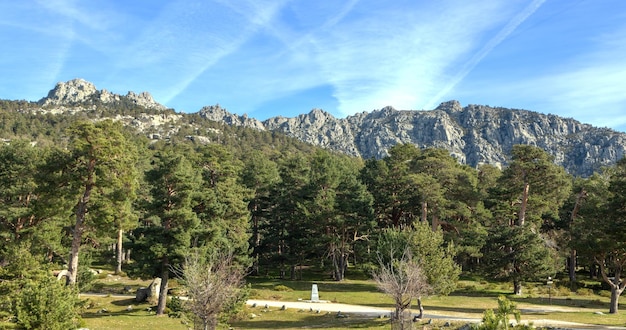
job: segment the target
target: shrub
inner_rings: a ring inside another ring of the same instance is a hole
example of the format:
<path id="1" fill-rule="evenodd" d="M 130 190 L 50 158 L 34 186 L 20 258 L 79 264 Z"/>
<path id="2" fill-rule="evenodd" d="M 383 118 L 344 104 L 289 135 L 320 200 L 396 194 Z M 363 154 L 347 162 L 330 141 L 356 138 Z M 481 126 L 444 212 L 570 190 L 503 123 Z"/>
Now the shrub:
<path id="1" fill-rule="evenodd" d="M 277 285 L 274 287 L 274 291 L 289 292 L 293 291 L 293 289 L 288 287 L 284 285 Z"/>
<path id="2" fill-rule="evenodd" d="M 39 281 L 29 281 L 20 291 L 15 303 L 16 319 L 17 323 L 21 328 L 28 329 L 44 329 L 55 330 L 76 329 L 81 323 L 79 312 L 80 301 L 77 292 L 74 288 L 66 287 L 61 283 L 52 278 L 45 278 Z"/>
<path id="3" fill-rule="evenodd" d="M 498 308 L 495 310 L 485 310 L 481 324 L 475 324 L 471 326 L 472 329 L 477 330 L 502 330 L 506 329 L 529 330 L 535 328 L 531 325 L 521 324 L 521 313 L 516 307 L 516 305 L 510 301 L 504 296 L 499 296 L 498 301 Z M 509 320 L 511 315 L 513 315 L 516 321 L 516 325 L 512 326 L 509 326 Z"/>
<path id="4" fill-rule="evenodd" d="M 586 288 L 578 288 L 576 292 L 579 295 L 586 296 L 590 296 L 594 295 L 594 291 L 592 289 Z"/>

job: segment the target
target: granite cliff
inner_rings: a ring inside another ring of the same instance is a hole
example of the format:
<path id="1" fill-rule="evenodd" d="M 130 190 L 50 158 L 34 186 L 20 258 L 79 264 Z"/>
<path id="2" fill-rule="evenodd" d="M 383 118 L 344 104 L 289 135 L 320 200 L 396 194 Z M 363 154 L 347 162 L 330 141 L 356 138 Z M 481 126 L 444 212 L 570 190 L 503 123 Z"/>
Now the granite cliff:
<path id="1" fill-rule="evenodd" d="M 386 156 L 388 148 L 400 143 L 411 143 L 421 147 L 434 147 L 446 149 L 461 162 L 473 166 L 485 163 L 501 166 L 508 163 L 510 150 L 514 144 L 528 144 L 540 147 L 554 156 L 556 163 L 563 166 L 572 174 L 587 176 L 604 166 L 613 164 L 626 155 L 626 134 L 606 128 L 598 128 L 572 119 L 529 111 L 479 105 L 470 105 L 463 107 L 456 101 L 443 102 L 437 109 L 425 111 L 399 110 L 389 107 L 370 112 L 365 112 L 339 119 L 322 110 L 315 109 L 306 114 L 291 118 L 275 117 L 261 122 L 250 118 L 233 115 L 221 109 L 217 112 L 205 108 L 203 116 L 232 125 L 239 125 L 280 132 L 312 144 L 363 158 L 380 158 Z"/>
<path id="2" fill-rule="evenodd" d="M 200 117 L 229 125 L 279 132 L 311 144 L 363 158 L 380 158 L 386 156 L 389 148 L 400 143 L 411 143 L 421 147 L 436 147 L 446 149 L 461 162 L 473 166 L 485 163 L 501 166 L 507 164 L 510 151 L 514 144 L 528 144 L 540 147 L 554 156 L 556 163 L 565 167 L 567 171 L 575 175 L 588 176 L 603 166 L 613 164 L 626 155 L 626 134 L 606 128 L 598 128 L 572 119 L 529 111 L 479 105 L 470 105 L 463 107 L 457 100 L 441 103 L 436 109 L 427 111 L 399 110 L 389 107 L 370 112 L 364 112 L 343 118 L 337 118 L 319 108 L 293 118 L 275 117 L 262 121 L 243 115 L 236 115 L 217 105 L 204 107 L 197 113 Z M 167 137 L 168 132 L 175 131 L 183 118 L 192 114 L 165 112 L 166 107 L 155 102 L 147 92 L 136 94 L 130 91 L 125 97 L 97 89 L 90 83 L 79 78 L 65 83 L 60 83 L 44 98 L 39 101 L 43 111 L 56 112 L 81 110 L 80 106 L 95 100 L 104 104 L 122 99 L 151 110 L 150 114 L 143 113 L 133 116 L 118 116 L 114 119 L 120 120 L 155 139 Z M 201 136 L 193 136 L 193 139 L 209 141 Z"/>

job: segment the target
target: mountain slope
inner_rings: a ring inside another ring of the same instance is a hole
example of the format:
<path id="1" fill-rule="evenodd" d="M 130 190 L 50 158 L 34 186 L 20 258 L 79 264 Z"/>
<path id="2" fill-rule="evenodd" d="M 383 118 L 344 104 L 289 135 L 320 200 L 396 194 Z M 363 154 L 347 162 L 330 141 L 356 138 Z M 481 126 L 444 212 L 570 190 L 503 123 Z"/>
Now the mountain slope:
<path id="1" fill-rule="evenodd" d="M 293 118 L 275 117 L 263 121 L 231 113 L 217 105 L 205 107 L 193 114 L 177 113 L 156 102 L 145 92 L 138 94 L 130 92 L 125 96 L 116 95 L 104 90 L 98 90 L 90 83 L 81 79 L 75 79 L 55 86 L 46 97 L 42 98 L 34 109 L 30 106 L 28 111 L 36 113 L 78 113 L 96 118 L 109 117 L 119 120 L 152 139 L 163 139 L 181 132 L 191 132 L 188 138 L 209 143 L 216 134 L 216 129 L 206 129 L 199 126 L 198 119 L 212 121 L 232 126 L 264 131 L 279 132 L 307 143 L 364 158 L 380 158 L 386 156 L 388 148 L 400 143 L 411 143 L 421 147 L 445 148 L 461 162 L 473 166 L 485 163 L 496 165 L 506 165 L 513 144 L 531 144 L 542 148 L 554 156 L 556 163 L 565 167 L 567 171 L 575 175 L 588 176 L 603 166 L 613 164 L 626 155 L 626 134 L 606 128 L 599 128 L 568 118 L 528 111 L 478 105 L 470 105 L 463 107 L 456 101 L 443 102 L 437 109 L 425 111 L 399 110 L 389 107 L 370 112 L 365 112 L 339 119 L 322 110 L 316 109 Z"/>
<path id="2" fill-rule="evenodd" d="M 264 129 L 283 133 L 309 143 L 363 158 L 380 158 L 386 156 L 389 148 L 399 143 L 411 143 L 421 147 L 434 147 L 446 149 L 461 162 L 473 166 L 485 163 L 499 166 L 507 164 L 511 148 L 515 144 L 528 144 L 541 147 L 554 156 L 556 163 L 563 166 L 572 174 L 587 176 L 607 165 L 613 164 L 626 155 L 626 134 L 606 128 L 599 128 L 567 118 L 524 110 L 518 110 L 477 105 L 462 106 L 456 101 L 448 101 L 431 111 L 398 110 L 388 107 L 370 113 L 365 112 L 339 119 L 319 109 L 293 118 L 275 117 L 262 122 Z M 259 121 L 230 114 L 221 109 L 219 115 L 205 108 L 204 116 L 234 125 L 259 126 Z"/>

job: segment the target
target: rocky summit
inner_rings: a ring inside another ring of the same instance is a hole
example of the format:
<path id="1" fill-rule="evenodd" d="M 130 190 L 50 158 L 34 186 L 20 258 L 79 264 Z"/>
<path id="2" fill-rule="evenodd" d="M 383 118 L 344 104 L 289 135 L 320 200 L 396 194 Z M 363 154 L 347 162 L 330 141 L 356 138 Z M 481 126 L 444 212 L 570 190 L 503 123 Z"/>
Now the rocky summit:
<path id="1" fill-rule="evenodd" d="M 511 147 L 516 144 L 527 144 L 540 147 L 554 156 L 555 162 L 574 175 L 587 176 L 607 165 L 611 165 L 626 155 L 626 134 L 606 128 L 598 128 L 572 119 L 530 111 L 480 105 L 470 105 L 463 107 L 457 100 L 441 103 L 435 110 L 399 110 L 389 107 L 369 112 L 364 112 L 343 118 L 337 118 L 319 108 L 293 118 L 275 117 L 262 121 L 243 115 L 236 115 L 217 105 L 205 107 L 198 111 L 199 116 L 212 121 L 259 130 L 279 132 L 311 144 L 366 159 L 384 157 L 392 146 L 402 143 L 410 143 L 422 147 L 434 147 L 447 149 L 458 161 L 474 167 L 484 163 L 502 166 L 508 164 Z M 165 111 L 166 107 L 154 101 L 148 92 L 137 94 L 130 92 L 125 96 L 116 95 L 104 90 L 97 90 L 93 84 L 81 79 L 76 79 L 59 84 L 38 102 L 47 111 L 76 111 L 80 106 L 95 100 L 104 104 L 113 102 L 122 98 L 148 109 Z M 159 132 L 150 137 L 165 138 L 187 114 L 179 113 L 155 114 L 138 114 L 132 118 L 120 117 L 116 118 L 141 131 L 146 127 Z M 195 139 L 209 141 L 201 136 L 194 136 Z"/>
<path id="2" fill-rule="evenodd" d="M 101 90 L 97 90 L 94 84 L 82 79 L 74 79 L 69 81 L 57 83 L 54 89 L 50 90 L 47 97 L 42 98 L 38 103 L 43 106 L 68 106 L 89 103 L 94 101 L 98 101 L 105 104 L 112 103 L 116 101 L 120 101 L 123 97 L 135 104 L 147 108 L 163 110 L 168 108 L 156 102 L 148 92 L 143 92 L 139 94 L 130 91 L 124 96 L 111 93 L 105 89 Z"/>
<path id="3" fill-rule="evenodd" d="M 529 111 L 479 105 L 462 106 L 458 101 L 448 101 L 431 111 L 399 110 L 389 107 L 370 112 L 365 112 L 339 119 L 322 110 L 315 109 L 308 113 L 293 118 L 275 117 L 262 122 L 233 115 L 221 109 L 205 108 L 203 115 L 231 125 L 242 125 L 280 132 L 312 144 L 363 158 L 381 158 L 387 155 L 388 148 L 401 143 L 411 143 L 423 148 L 428 147 L 445 148 L 462 163 L 475 167 L 481 164 L 507 165 L 513 144 L 527 144 L 540 147 L 554 156 L 556 163 L 563 166 L 574 175 L 587 176 L 604 166 L 613 164 L 626 155 L 626 134 L 606 128 L 598 128 L 572 119 Z"/>

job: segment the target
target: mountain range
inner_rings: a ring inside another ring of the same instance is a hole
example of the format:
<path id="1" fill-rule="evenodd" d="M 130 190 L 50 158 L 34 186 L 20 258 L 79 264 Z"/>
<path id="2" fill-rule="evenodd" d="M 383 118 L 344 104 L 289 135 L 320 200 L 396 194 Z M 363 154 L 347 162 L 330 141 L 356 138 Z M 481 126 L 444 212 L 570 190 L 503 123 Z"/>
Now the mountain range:
<path id="1" fill-rule="evenodd" d="M 388 106 L 379 110 L 359 113 L 345 118 L 337 118 L 325 111 L 317 109 L 293 118 L 275 117 L 261 121 L 247 116 L 234 114 L 217 105 L 204 107 L 195 114 L 207 119 L 233 126 L 240 126 L 256 130 L 278 132 L 311 144 L 365 159 L 384 157 L 391 146 L 401 143 L 410 143 L 422 148 L 434 147 L 447 149 L 458 161 L 474 167 L 484 163 L 502 166 L 507 164 L 512 146 L 516 144 L 529 144 L 542 148 L 555 157 L 555 162 L 574 175 L 587 176 L 604 166 L 611 165 L 626 155 L 626 133 L 582 123 L 572 118 L 567 118 L 525 110 L 475 105 L 462 106 L 458 101 L 447 101 L 432 110 L 398 110 Z M 75 79 L 67 82 L 60 82 L 43 98 L 37 102 L 39 107 L 37 111 L 51 113 L 84 111 L 94 107 L 96 103 L 105 105 L 123 101 L 145 108 L 147 112 L 128 116 L 118 116 L 114 119 L 119 120 L 154 139 L 166 138 L 183 118 L 192 114 L 178 113 L 154 101 L 148 92 L 136 94 L 130 91 L 125 96 L 98 89 L 90 82 L 80 79 Z M 202 140 L 203 135 L 189 137 Z"/>

